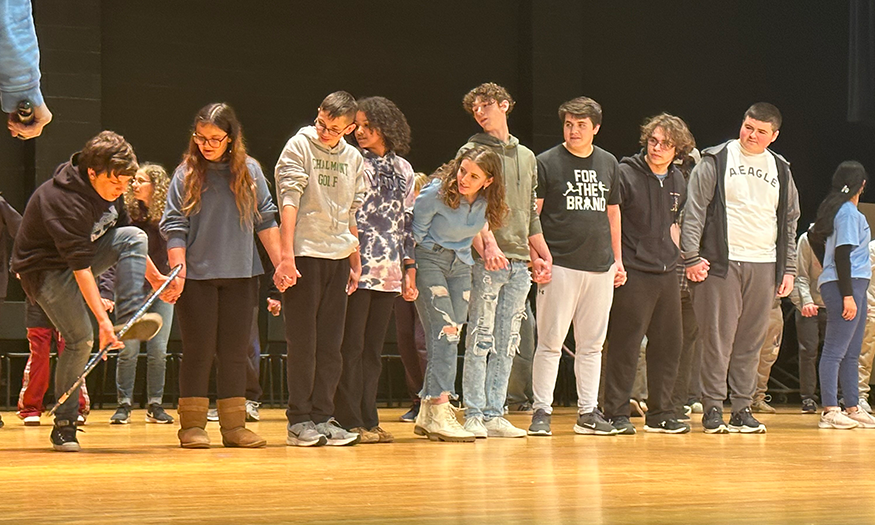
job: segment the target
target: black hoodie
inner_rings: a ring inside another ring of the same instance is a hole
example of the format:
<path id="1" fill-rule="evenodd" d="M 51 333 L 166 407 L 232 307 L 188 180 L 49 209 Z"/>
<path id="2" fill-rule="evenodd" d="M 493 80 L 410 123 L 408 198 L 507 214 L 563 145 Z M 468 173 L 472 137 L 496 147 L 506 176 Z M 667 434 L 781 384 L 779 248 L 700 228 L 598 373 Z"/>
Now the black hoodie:
<path id="1" fill-rule="evenodd" d="M 622 158 L 619 167 L 619 184 L 622 201 L 620 205 L 621 214 L 622 248 L 624 267 L 651 273 L 665 273 L 674 270 L 679 261 L 680 250 L 670 236 L 671 225 L 677 222 L 680 211 L 686 199 L 686 184 L 682 174 L 674 165 L 670 165 L 666 178 L 662 182 L 652 172 L 645 159 L 645 154 L 643 150 L 634 156 Z"/>
<path id="2" fill-rule="evenodd" d="M 81 173 L 77 165 L 78 154 L 74 154 L 71 160 L 58 166 L 52 178 L 39 186 L 28 201 L 14 245 L 12 259 L 12 270 L 20 274 L 25 292 L 31 297 L 41 282 L 42 272 L 48 270 L 63 270 L 69 268 L 74 271 L 89 268 L 96 252 L 96 241 L 111 228 L 128 225 L 130 221 L 123 202 L 123 197 L 111 202 L 104 200 L 93 187 L 86 173 Z"/>

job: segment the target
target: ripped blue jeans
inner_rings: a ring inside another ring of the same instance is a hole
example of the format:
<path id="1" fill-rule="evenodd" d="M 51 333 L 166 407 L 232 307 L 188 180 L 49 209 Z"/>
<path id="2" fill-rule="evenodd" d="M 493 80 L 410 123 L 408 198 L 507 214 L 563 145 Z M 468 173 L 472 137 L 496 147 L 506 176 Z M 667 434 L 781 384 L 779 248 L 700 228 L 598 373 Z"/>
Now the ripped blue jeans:
<path id="1" fill-rule="evenodd" d="M 525 301 L 531 285 L 530 273 L 524 260 L 511 260 L 508 269 L 487 271 L 481 259 L 474 264 L 472 294 L 463 375 L 463 393 L 466 410 L 466 418 L 483 417 L 488 420 L 503 415 L 508 383 L 514 358 L 518 351 L 521 339 L 520 334 L 521 323 L 525 316 Z"/>
<path id="2" fill-rule="evenodd" d="M 416 246 L 415 253 L 417 265 L 416 284 L 419 294 L 415 304 L 425 332 L 428 360 L 424 378 L 423 388 L 420 394 L 421 399 L 437 398 L 446 393 L 452 398 L 456 398 L 455 387 L 457 369 L 458 349 L 462 327 L 467 318 L 468 303 L 471 286 L 471 267 L 459 259 L 454 251 L 445 249 L 435 244 L 434 248 Z"/>

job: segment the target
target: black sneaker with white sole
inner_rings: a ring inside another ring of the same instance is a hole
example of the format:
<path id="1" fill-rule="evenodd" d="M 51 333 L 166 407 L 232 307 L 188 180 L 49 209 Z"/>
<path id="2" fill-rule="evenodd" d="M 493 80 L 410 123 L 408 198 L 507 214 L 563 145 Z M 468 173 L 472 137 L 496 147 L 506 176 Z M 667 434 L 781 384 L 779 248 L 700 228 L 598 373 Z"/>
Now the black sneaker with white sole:
<path id="1" fill-rule="evenodd" d="M 573 428 L 575 433 L 585 435 L 613 435 L 617 433 L 616 429 L 607 421 L 602 413 L 597 408 L 591 412 L 583 414 L 579 414 L 577 421 Z"/>
<path id="2" fill-rule="evenodd" d="M 767 428 L 752 415 L 750 407 L 745 407 L 745 408 L 732 414 L 729 423 L 728 431 L 732 433 L 744 433 L 748 434 L 757 433 L 765 433 Z"/>
<path id="3" fill-rule="evenodd" d="M 78 452 L 81 448 L 76 435 L 78 429 L 75 421 L 61 420 L 56 420 L 51 433 L 50 438 L 54 450 L 65 452 Z"/>
<path id="4" fill-rule="evenodd" d="M 164 424 L 170 424 L 174 423 L 174 418 L 168 414 L 166 412 L 160 404 L 150 404 L 146 414 L 146 421 L 151 423 Z"/>
<path id="5" fill-rule="evenodd" d="M 705 433 L 710 434 L 724 434 L 729 432 L 723 420 L 723 415 L 721 410 L 717 407 L 712 407 L 703 414 L 702 423 Z"/>
<path id="6" fill-rule="evenodd" d="M 673 418 L 668 418 L 661 421 L 653 423 L 646 423 L 643 429 L 647 432 L 656 433 L 679 434 L 690 432 L 690 426 Z"/>
<path id="7" fill-rule="evenodd" d="M 636 434 L 636 427 L 631 422 L 630 418 L 626 416 L 618 416 L 611 419 L 610 422 L 613 427 L 618 435 L 632 435 Z"/>
<path id="8" fill-rule="evenodd" d="M 110 424 L 129 424 L 131 416 L 131 405 L 126 403 L 120 405 L 110 419 Z"/>

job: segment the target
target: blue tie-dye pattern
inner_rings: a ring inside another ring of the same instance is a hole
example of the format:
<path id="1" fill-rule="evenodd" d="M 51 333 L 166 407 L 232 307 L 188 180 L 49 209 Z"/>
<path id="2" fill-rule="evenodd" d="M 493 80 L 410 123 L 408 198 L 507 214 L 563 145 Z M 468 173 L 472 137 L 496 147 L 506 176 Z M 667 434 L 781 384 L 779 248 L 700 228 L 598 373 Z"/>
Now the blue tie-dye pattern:
<path id="1" fill-rule="evenodd" d="M 382 157 L 363 150 L 365 179 L 368 192 L 362 205 L 356 214 L 362 264 L 362 273 L 358 287 L 378 291 L 401 292 L 402 259 L 406 257 L 413 258 L 412 214 L 413 196 L 413 169 L 407 161 L 391 152 Z"/>

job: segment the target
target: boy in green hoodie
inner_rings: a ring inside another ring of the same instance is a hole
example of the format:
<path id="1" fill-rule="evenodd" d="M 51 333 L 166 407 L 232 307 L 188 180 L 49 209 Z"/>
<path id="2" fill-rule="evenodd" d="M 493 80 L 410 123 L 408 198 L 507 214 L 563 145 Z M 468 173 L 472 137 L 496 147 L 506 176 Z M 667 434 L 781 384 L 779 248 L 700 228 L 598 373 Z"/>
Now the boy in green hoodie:
<path id="1" fill-rule="evenodd" d="M 342 362 L 341 347 L 348 294 L 356 290 L 361 270 L 355 214 L 364 199 L 363 158 L 356 148 L 346 143 L 343 137 L 353 131 L 357 105 L 355 99 L 348 92 L 338 91 L 327 96 L 320 105 L 313 126 L 304 127 L 287 142 L 275 168 L 277 195 L 282 217 L 281 232 L 282 260 L 275 272 L 275 282 L 282 293 L 288 353 L 287 363 L 289 396 L 287 444 L 296 446 L 351 445 L 358 442 L 360 435 L 344 430 L 333 418 L 335 392 L 340 379 Z"/>
<path id="2" fill-rule="evenodd" d="M 531 262 L 535 282 L 548 282 L 551 274 L 552 259 L 541 231 L 540 221 L 535 208 L 535 188 L 537 184 L 535 155 L 508 132 L 507 117 L 515 103 L 505 88 L 493 83 L 485 83 L 471 90 L 463 99 L 463 106 L 484 130 L 469 139 L 460 151 L 484 144 L 500 155 L 507 200 L 510 211 L 502 226 L 493 232 L 486 227 L 473 243 L 478 255 L 473 269 L 468 332 L 463 374 L 463 390 L 466 413 L 465 429 L 479 437 L 525 437 L 526 431 L 515 427 L 503 417 L 508 382 L 514 358 L 520 345 L 520 325 L 525 316 L 525 301 L 530 289 L 532 277 L 528 268 Z"/>

